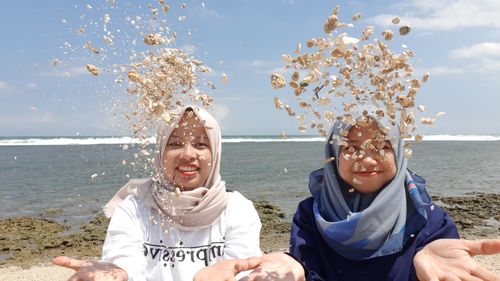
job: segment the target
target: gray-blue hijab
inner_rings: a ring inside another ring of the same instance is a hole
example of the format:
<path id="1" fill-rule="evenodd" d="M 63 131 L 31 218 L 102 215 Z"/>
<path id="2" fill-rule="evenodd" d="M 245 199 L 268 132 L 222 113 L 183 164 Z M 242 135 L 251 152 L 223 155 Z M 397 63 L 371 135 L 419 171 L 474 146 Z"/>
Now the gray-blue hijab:
<path id="1" fill-rule="evenodd" d="M 335 158 L 336 159 L 325 164 L 324 168 L 311 173 L 309 187 L 314 198 L 313 209 L 317 227 L 322 237 L 333 251 L 351 260 L 361 260 L 393 254 L 400 251 L 409 238 L 417 233 L 426 224 L 427 216 L 424 206 L 428 204 L 423 202 L 420 193 L 407 169 L 407 160 L 404 156 L 404 141 L 399 136 L 398 128 L 394 126 L 387 134 L 391 142 L 395 157 L 397 168 L 396 176 L 378 192 L 370 194 L 348 191 L 350 187 L 338 176 L 338 169 L 340 153 L 340 147 L 337 141 L 331 141 L 334 136 L 342 137 L 341 131 L 348 131 L 353 126 L 348 123 L 338 121 L 334 124 L 326 141 L 325 150 L 325 159 Z M 378 127 L 382 128 L 380 122 Z"/>

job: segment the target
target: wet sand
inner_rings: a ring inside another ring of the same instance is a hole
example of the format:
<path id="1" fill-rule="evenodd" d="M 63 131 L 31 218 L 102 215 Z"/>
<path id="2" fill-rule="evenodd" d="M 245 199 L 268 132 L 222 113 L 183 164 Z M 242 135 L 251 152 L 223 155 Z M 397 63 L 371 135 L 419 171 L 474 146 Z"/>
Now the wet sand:
<path id="1" fill-rule="evenodd" d="M 47 218 L 54 215 L 52 211 L 36 217 L 17 217 L 0 220 L 0 280 L 66 280 L 72 271 L 54 267 L 49 264 L 52 257 L 62 255 L 85 259 L 95 259 L 100 256 L 102 244 L 104 240 L 107 225 L 109 221 L 100 213 L 90 222 L 80 225 L 76 231 L 67 224 L 53 221 Z M 455 197 L 434 197 L 436 204 L 443 206 L 455 221 L 463 238 L 474 239 L 500 238 L 500 194 L 472 194 L 467 196 Z M 285 214 L 277 207 L 265 202 L 260 201 L 254 203 L 262 221 L 263 227 L 261 233 L 261 247 L 264 252 L 283 251 L 288 248 L 288 243 L 290 223 L 283 220 Z M 500 275 L 500 255 L 486 257 L 478 257 L 478 261 Z"/>

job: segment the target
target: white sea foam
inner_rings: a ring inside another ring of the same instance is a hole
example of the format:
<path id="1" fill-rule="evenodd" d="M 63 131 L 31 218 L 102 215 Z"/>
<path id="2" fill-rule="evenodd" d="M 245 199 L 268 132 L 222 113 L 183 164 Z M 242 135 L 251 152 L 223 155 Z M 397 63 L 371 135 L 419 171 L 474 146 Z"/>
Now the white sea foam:
<path id="1" fill-rule="evenodd" d="M 423 141 L 500 141 L 500 136 L 484 135 L 424 135 Z"/>
<path id="2" fill-rule="evenodd" d="M 86 138 L 82 137 L 66 137 L 44 138 L 0 138 L 0 146 L 48 146 L 77 145 L 91 145 L 114 144 L 128 144 L 155 143 L 155 138 L 151 137 L 145 140 L 145 141 L 130 137 L 90 137 Z M 240 137 L 234 136 L 232 137 L 226 137 L 222 139 L 222 143 L 258 143 L 281 142 L 322 142 L 326 139 L 318 136 L 304 137 L 293 137 L 293 136 L 283 139 L 279 137 L 268 136 L 250 136 Z M 500 141 L 500 136 L 484 135 L 424 135 L 424 141 Z"/>
<path id="3" fill-rule="evenodd" d="M 135 144 L 145 142 L 138 139 L 129 137 L 98 137 L 80 138 L 63 137 L 59 138 L 24 138 L 0 139 L 0 146 L 51 146 L 74 145 L 87 145 L 110 144 Z M 154 138 L 150 138 L 145 141 L 154 142 Z"/>
<path id="4" fill-rule="evenodd" d="M 254 143 L 277 142 L 321 142 L 325 141 L 325 137 L 292 137 L 284 138 L 274 137 L 276 138 L 270 137 L 257 137 L 259 138 L 251 137 L 245 137 L 239 138 L 235 137 L 232 137 L 228 138 L 224 138 L 222 139 L 222 143 L 241 143 L 250 142 Z"/>
<path id="5" fill-rule="evenodd" d="M 80 138 L 63 137 L 59 138 L 22 138 L 0 139 L 0 146 L 48 146 L 77 145 L 90 145 L 113 144 L 132 144 L 151 143 L 155 143 L 155 137 L 151 137 L 143 141 L 136 138 L 126 137 L 98 137 Z M 254 143 L 277 142 L 317 142 L 315 141 L 323 142 L 325 138 L 319 137 L 292 137 L 284 139 L 277 137 L 230 137 L 221 139 L 223 143 L 241 143 L 250 142 Z"/>

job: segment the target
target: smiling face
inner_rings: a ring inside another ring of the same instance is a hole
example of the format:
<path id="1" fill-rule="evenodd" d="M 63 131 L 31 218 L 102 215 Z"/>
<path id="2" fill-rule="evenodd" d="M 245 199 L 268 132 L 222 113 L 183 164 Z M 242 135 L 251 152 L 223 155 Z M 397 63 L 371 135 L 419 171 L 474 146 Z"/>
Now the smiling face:
<path id="1" fill-rule="evenodd" d="M 193 112 L 186 111 L 179 123 L 178 128 L 174 129 L 168 140 L 163 157 L 163 172 L 168 181 L 182 190 L 190 190 L 204 185 L 210 175 L 212 159 L 212 154 L 208 137 L 205 130 L 204 126 Z"/>
<path id="2" fill-rule="evenodd" d="M 397 170 L 394 153 L 391 145 L 389 141 L 383 139 L 383 134 L 380 130 L 376 122 L 372 122 L 367 126 L 356 125 L 351 128 L 347 136 L 348 142 L 348 146 L 341 146 L 338 167 L 340 177 L 348 184 L 359 192 L 364 193 L 371 193 L 379 190 L 395 177 Z"/>

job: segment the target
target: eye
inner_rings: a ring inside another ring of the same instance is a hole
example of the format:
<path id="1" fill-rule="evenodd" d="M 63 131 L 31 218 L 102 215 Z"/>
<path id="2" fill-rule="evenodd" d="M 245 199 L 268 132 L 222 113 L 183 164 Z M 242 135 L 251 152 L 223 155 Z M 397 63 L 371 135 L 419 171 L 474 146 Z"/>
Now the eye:
<path id="1" fill-rule="evenodd" d="M 203 148 L 201 149 L 205 148 L 208 148 L 208 144 L 204 142 L 198 142 L 193 145 L 197 148 Z"/>
<path id="2" fill-rule="evenodd" d="M 167 146 L 172 147 L 179 147 L 183 145 L 183 144 L 179 142 L 173 141 L 174 142 L 169 142 L 167 145 Z"/>

